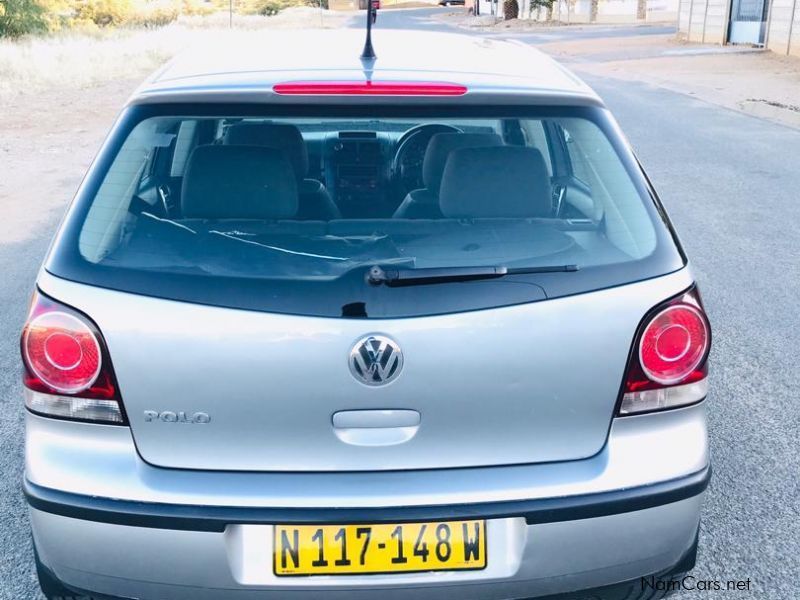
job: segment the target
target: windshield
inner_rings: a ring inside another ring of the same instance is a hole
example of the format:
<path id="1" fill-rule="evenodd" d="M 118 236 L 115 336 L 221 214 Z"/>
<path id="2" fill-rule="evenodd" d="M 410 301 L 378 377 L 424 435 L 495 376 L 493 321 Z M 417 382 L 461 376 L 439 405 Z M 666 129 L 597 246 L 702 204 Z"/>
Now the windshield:
<path id="1" fill-rule="evenodd" d="M 329 316 L 401 316 L 438 313 L 531 301 L 643 279 L 676 269 L 683 263 L 632 160 L 600 109 L 538 109 L 539 115 L 507 107 L 470 116 L 461 111 L 398 110 L 399 115 L 359 116 L 353 108 L 343 115 L 317 108 L 320 114 L 270 114 L 264 109 L 238 112 L 232 107 L 214 114 L 170 114 L 169 107 L 132 110 L 81 193 L 64 235 L 72 249 L 54 252 L 50 267 L 56 274 L 128 291 L 228 306 Z M 465 283 L 462 277 L 419 278 L 414 290 L 369 290 L 369 270 L 376 267 L 389 270 L 502 268 L 502 281 Z M 526 292 L 506 291 L 513 282 L 530 284 Z M 358 305 L 357 314 L 346 314 L 343 305 Z M 419 301 L 439 298 L 434 307 Z M 454 305 L 443 301 L 446 297 L 458 298 Z"/>

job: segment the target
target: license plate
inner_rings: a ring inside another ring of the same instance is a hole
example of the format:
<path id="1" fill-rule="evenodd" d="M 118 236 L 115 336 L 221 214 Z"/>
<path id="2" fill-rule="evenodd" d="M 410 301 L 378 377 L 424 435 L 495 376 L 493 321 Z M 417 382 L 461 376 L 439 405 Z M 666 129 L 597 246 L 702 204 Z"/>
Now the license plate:
<path id="1" fill-rule="evenodd" d="M 476 570 L 485 568 L 487 563 L 485 532 L 485 521 L 479 520 L 424 523 L 353 525 L 275 525 L 273 567 L 276 576 L 370 574 L 382 574 L 453 570 Z"/>

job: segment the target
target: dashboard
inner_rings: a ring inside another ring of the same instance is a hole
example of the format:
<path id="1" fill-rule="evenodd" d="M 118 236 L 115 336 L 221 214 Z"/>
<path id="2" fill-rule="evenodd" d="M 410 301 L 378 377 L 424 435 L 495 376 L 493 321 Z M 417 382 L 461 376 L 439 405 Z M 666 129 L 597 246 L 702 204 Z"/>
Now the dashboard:
<path id="1" fill-rule="evenodd" d="M 423 187 L 422 174 L 422 165 L 426 149 L 431 138 L 437 133 L 445 131 L 458 132 L 459 130 L 448 125 L 424 124 L 402 132 L 391 132 L 361 131 L 308 132 L 304 134 L 309 156 L 310 169 L 309 176 L 323 183 L 344 217 L 371 218 L 385 218 L 391 216 L 409 191 Z"/>
<path id="2" fill-rule="evenodd" d="M 349 216 L 376 217 L 382 216 L 393 202 L 393 191 L 391 165 L 397 138 L 390 134 L 366 131 L 343 131 L 326 134 L 321 145 L 321 180 L 326 187 L 345 218 Z"/>

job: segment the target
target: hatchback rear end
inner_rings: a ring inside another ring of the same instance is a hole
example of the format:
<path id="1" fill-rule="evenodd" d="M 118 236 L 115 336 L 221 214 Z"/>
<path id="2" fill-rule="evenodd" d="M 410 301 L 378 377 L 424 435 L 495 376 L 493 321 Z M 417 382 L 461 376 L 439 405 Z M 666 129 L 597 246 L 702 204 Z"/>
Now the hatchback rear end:
<path id="1" fill-rule="evenodd" d="M 607 110 L 587 88 L 534 52 L 530 73 L 468 74 L 462 71 L 400 71 L 387 34 L 387 69 L 309 69 L 193 75 L 173 66 L 143 88 L 126 107 L 77 195 L 42 270 L 22 339 L 27 414 L 26 489 L 42 586 L 50 597 L 80 594 L 133 598 L 523 598 L 602 588 L 603 597 L 647 594 L 693 566 L 702 498 L 709 476 L 704 404 L 710 329 L 686 259 L 654 192 Z M 489 56 L 494 62 L 521 48 L 499 44 Z"/>

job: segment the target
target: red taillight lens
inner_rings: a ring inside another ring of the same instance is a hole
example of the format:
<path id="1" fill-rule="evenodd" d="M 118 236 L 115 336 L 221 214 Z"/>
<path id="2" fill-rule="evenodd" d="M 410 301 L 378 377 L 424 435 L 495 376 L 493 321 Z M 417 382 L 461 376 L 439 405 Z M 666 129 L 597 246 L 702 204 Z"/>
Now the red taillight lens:
<path id="1" fill-rule="evenodd" d="M 22 332 L 21 345 L 24 370 L 23 379 L 28 391 L 26 401 L 29 408 L 40 414 L 52 416 L 119 423 L 124 422 L 115 378 L 102 336 L 96 326 L 82 314 L 37 293 L 34 297 L 29 317 Z"/>
<path id="2" fill-rule="evenodd" d="M 630 414 L 682 406 L 702 400 L 707 392 L 707 359 L 710 347 L 711 333 L 697 290 L 693 289 L 678 298 L 671 300 L 654 310 L 644 323 L 635 341 L 635 351 L 632 355 L 627 369 L 620 414 Z"/>
<path id="3" fill-rule="evenodd" d="M 86 324 L 71 314 L 59 311 L 45 312 L 36 317 L 26 326 L 23 338 L 23 345 L 26 363 L 35 377 L 42 383 L 57 393 L 74 394 L 86 390 L 96 381 L 100 372 L 102 359 L 98 340 Z"/>
<path id="4" fill-rule="evenodd" d="M 443 82 L 401 82 L 385 81 L 381 82 L 369 81 L 297 81 L 275 84 L 272 90 L 278 95 L 342 96 L 359 95 L 386 96 L 458 96 L 466 94 L 468 90 L 465 86 Z"/>
<path id="5" fill-rule="evenodd" d="M 708 348 L 709 334 L 705 319 L 698 309 L 688 304 L 678 304 L 668 307 L 654 317 L 643 332 L 639 346 L 639 359 L 644 372 L 650 380 L 666 385 L 679 383 L 691 375 L 704 358 Z"/>

